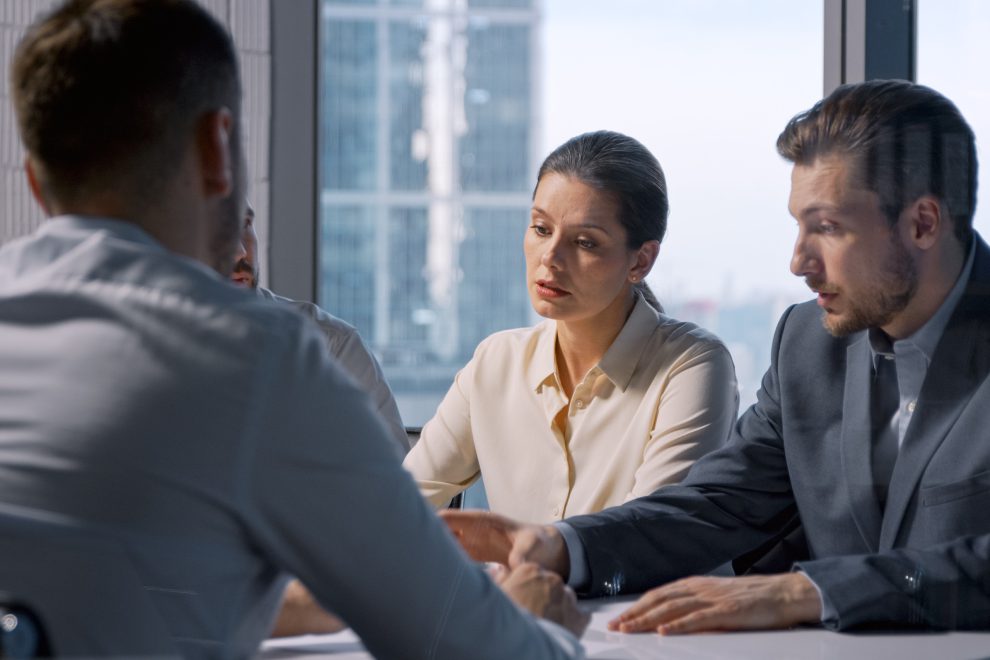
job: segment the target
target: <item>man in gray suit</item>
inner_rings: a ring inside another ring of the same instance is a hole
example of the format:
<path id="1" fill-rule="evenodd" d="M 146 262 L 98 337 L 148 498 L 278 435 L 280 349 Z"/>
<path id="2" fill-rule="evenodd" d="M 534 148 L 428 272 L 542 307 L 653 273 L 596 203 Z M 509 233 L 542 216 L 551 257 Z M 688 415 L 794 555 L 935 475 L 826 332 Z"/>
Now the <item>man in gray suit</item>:
<path id="1" fill-rule="evenodd" d="M 684 482 L 598 514 L 571 518 L 553 527 L 522 526 L 503 518 L 466 513 L 448 515 L 448 524 L 475 556 L 510 563 L 533 559 L 567 577 L 577 590 L 594 595 L 651 590 L 611 624 L 614 629 L 669 634 L 721 629 L 776 628 L 817 621 L 834 630 L 870 624 L 950 628 L 990 627 L 990 475 L 990 248 L 972 231 L 977 169 L 973 132 L 953 104 L 932 89 L 902 81 L 875 81 L 842 87 L 789 123 L 777 141 L 779 154 L 794 164 L 789 207 L 799 229 L 790 268 L 817 294 L 817 300 L 790 307 L 781 318 L 773 342 L 771 362 L 756 403 L 740 419 L 727 447 L 698 461 Z M 732 578 L 695 577 L 772 539 L 797 517 L 804 526 L 810 557 L 788 574 Z"/>

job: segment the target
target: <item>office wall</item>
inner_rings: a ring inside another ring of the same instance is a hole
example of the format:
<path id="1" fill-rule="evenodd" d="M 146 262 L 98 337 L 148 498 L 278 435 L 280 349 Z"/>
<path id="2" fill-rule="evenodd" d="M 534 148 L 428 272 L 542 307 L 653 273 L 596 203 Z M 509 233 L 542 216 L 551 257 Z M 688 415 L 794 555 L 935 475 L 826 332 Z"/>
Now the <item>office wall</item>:
<path id="1" fill-rule="evenodd" d="M 244 107 L 251 200 L 257 211 L 259 235 L 262 239 L 262 269 L 267 272 L 265 260 L 268 230 L 269 173 L 268 168 L 270 102 L 270 61 L 269 0 L 199 0 L 230 29 L 239 51 L 245 95 Z M 23 150 L 17 135 L 15 118 L 9 96 L 9 68 L 14 48 L 26 28 L 38 14 L 57 5 L 58 0 L 0 0 L 0 121 L 0 244 L 30 232 L 42 221 L 43 216 L 31 198 L 23 173 Z"/>

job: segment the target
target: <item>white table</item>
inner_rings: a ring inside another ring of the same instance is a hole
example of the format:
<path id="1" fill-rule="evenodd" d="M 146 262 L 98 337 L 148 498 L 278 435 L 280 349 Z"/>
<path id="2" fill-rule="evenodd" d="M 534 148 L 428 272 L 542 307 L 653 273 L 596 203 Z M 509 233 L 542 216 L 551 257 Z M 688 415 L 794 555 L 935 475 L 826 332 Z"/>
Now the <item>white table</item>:
<path id="1" fill-rule="evenodd" d="M 765 660 L 769 658 L 786 658 L 796 660 L 872 660 L 888 658 L 898 660 L 971 660 L 990 657 L 990 632 L 914 633 L 837 633 L 811 628 L 785 631 L 694 635 L 677 637 L 663 637 L 653 634 L 623 634 L 607 632 L 606 623 L 635 598 L 627 598 L 584 601 L 583 606 L 592 612 L 592 620 L 582 639 L 588 658 L 607 660 L 644 660 L 648 659 L 703 660 L 730 658 L 734 660 Z M 370 657 L 352 631 L 345 631 L 337 634 L 305 636 L 268 641 L 263 645 L 260 657 L 264 659 L 318 660 L 325 657 L 334 660 L 366 660 Z"/>

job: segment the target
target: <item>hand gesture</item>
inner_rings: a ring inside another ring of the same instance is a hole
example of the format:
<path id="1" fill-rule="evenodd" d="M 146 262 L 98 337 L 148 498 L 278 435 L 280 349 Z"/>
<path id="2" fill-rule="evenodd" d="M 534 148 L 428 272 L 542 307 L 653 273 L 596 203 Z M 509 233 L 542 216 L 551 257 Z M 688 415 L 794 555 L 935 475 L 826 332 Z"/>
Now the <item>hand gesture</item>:
<path id="1" fill-rule="evenodd" d="M 569 587 L 565 586 L 558 575 L 542 569 L 533 563 L 523 563 L 511 569 L 502 568 L 493 571 L 493 578 L 506 595 L 518 605 L 536 615 L 554 622 L 566 628 L 578 637 L 582 635 L 590 620 L 590 615 L 578 607 L 575 594 Z"/>
<path id="2" fill-rule="evenodd" d="M 470 511 L 444 510 L 439 513 L 466 552 L 477 561 L 496 562 L 512 567 L 531 562 L 556 573 L 566 579 L 569 571 L 569 559 L 566 545 L 558 530 L 552 526 L 524 525 L 505 517 L 485 511 Z"/>

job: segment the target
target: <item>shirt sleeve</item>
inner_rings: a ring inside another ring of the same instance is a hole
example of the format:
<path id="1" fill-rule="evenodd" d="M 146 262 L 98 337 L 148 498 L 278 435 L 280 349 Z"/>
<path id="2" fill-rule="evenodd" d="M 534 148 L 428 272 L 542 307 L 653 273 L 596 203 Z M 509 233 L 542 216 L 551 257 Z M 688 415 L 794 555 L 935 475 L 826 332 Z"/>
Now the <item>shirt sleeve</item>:
<path id="1" fill-rule="evenodd" d="M 661 392 L 655 423 L 645 450 L 642 464 L 637 468 L 632 491 L 624 498 L 628 501 L 651 493 L 663 485 L 680 482 L 697 459 L 725 445 L 736 419 L 739 397 L 733 362 L 726 348 L 718 341 L 704 341 L 694 345 L 679 358 L 665 375 L 666 383 Z"/>
<path id="2" fill-rule="evenodd" d="M 456 376 L 452 385 L 439 406 L 436 414 L 423 428 L 419 440 L 406 457 L 403 466 L 411 473 L 424 497 L 436 508 L 445 506 L 453 496 L 467 488 L 480 476 L 480 469 L 472 433 L 470 409 L 470 385 L 476 368 L 477 354 Z"/>
<path id="3" fill-rule="evenodd" d="M 375 409 L 386 428 L 389 437 L 393 439 L 399 451 L 400 459 L 409 452 L 409 440 L 394 397 L 377 360 L 357 332 L 352 331 L 331 341 L 331 351 L 340 362 L 346 372 L 354 378 L 361 389 L 368 394 Z"/>
<path id="4" fill-rule="evenodd" d="M 303 354 L 278 360 L 265 400 L 270 415 L 261 415 L 246 458 L 240 499 L 246 529 L 255 544 L 277 569 L 296 575 L 324 607 L 340 615 L 360 637 L 376 658 L 573 658 L 582 655 L 577 639 L 560 628 L 539 622 L 512 603 L 476 563 L 470 562 L 441 522 L 417 495 L 414 482 L 399 464 L 386 431 L 366 397 L 325 358 L 325 351 L 312 340 Z"/>
<path id="5" fill-rule="evenodd" d="M 590 574 L 587 557 L 577 532 L 567 522 L 559 521 L 552 524 L 561 534 L 567 550 L 569 561 L 569 571 L 566 584 L 578 593 L 586 591 L 589 585 Z"/>

